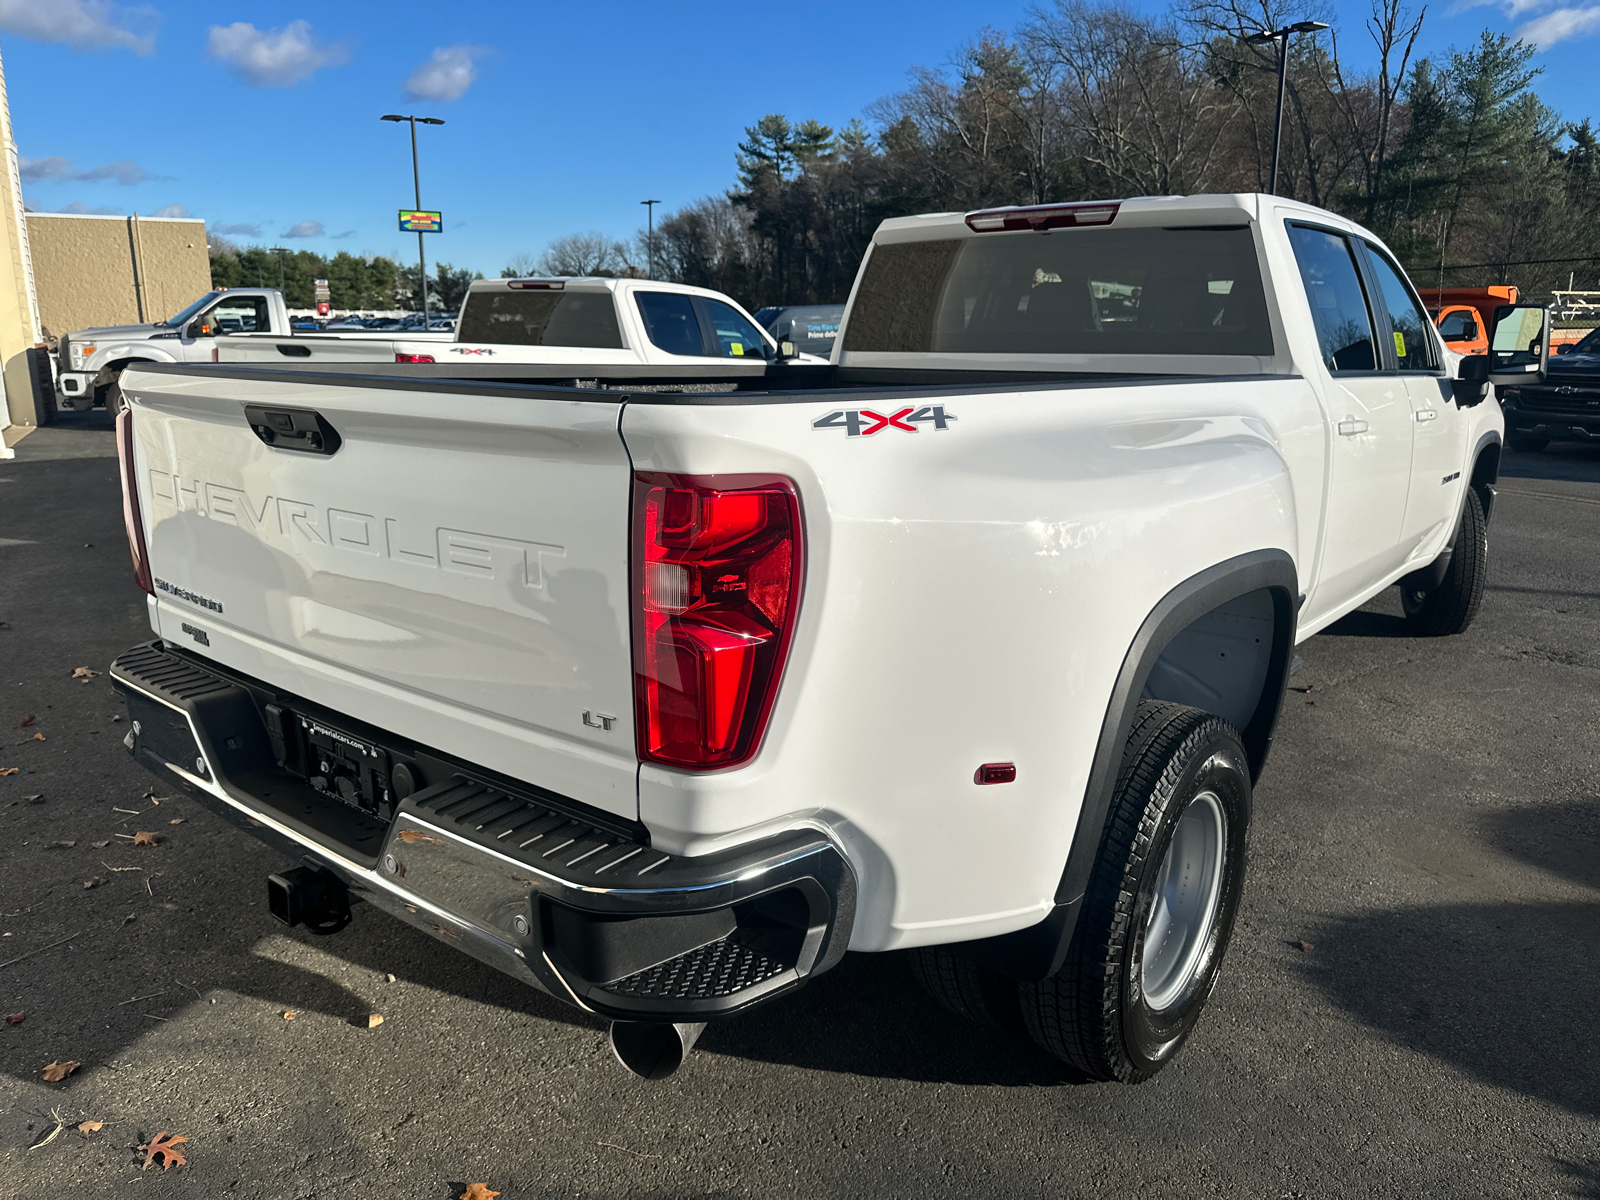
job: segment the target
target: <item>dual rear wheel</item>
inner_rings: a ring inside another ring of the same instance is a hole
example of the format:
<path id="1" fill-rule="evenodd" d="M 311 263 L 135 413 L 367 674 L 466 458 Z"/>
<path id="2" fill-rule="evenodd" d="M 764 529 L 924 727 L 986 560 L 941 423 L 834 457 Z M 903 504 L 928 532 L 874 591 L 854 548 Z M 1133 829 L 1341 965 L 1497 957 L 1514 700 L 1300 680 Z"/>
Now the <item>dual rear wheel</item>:
<path id="1" fill-rule="evenodd" d="M 1190 1034 L 1214 986 L 1241 900 L 1252 789 L 1247 759 L 1236 730 L 1220 718 L 1187 706 L 1149 700 L 1138 704 L 1099 851 L 1065 962 L 1057 973 L 1039 982 L 1019 983 L 939 947 L 912 951 L 913 970 L 925 988 L 946 1008 L 993 1028 L 1026 1035 L 1082 1076 L 1095 1080 L 1143 1081 L 1173 1059 Z"/>

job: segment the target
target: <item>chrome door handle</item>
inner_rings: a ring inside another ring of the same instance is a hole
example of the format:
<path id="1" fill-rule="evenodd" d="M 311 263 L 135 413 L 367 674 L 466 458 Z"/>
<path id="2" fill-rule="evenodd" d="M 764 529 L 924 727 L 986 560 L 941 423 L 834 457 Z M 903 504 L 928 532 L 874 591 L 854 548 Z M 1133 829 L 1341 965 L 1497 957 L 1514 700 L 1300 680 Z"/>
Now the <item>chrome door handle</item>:
<path id="1" fill-rule="evenodd" d="M 1369 427 L 1367 422 L 1348 418 L 1337 425 L 1338 433 L 1342 436 L 1352 436 L 1362 433 L 1367 432 Z"/>
<path id="2" fill-rule="evenodd" d="M 1437 418 L 1438 414 L 1437 410 L 1429 409 L 1424 409 L 1415 412 L 1415 419 L 1419 422 L 1424 422 L 1433 420 Z"/>

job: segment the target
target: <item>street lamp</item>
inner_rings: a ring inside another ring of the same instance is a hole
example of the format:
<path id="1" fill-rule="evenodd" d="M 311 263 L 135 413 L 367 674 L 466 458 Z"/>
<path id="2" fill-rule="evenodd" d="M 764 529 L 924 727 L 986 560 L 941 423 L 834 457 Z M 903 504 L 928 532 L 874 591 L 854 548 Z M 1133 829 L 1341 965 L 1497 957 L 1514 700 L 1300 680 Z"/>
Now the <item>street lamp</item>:
<path id="1" fill-rule="evenodd" d="M 382 116 L 380 120 L 395 122 L 406 121 L 410 123 L 415 193 L 415 209 L 421 210 L 420 183 L 416 135 L 416 124 L 441 125 L 446 123 L 441 119 L 411 115 L 387 114 Z M 419 284 L 422 295 L 424 315 L 424 333 L 430 325 L 423 233 L 419 230 L 417 235 L 419 246 Z"/>
<path id="2" fill-rule="evenodd" d="M 285 292 L 283 259 L 282 255 L 287 253 L 287 249 L 282 247 L 274 247 L 269 248 L 277 257 L 280 273 L 280 294 Z"/>
<path id="3" fill-rule="evenodd" d="M 639 202 L 647 208 L 647 278 L 653 279 L 653 207 L 662 202 L 658 199 L 647 199 Z"/>
<path id="4" fill-rule="evenodd" d="M 1274 31 L 1263 30 L 1247 36 L 1242 40 L 1251 45 L 1262 45 L 1280 39 L 1278 70 L 1278 85 L 1274 140 L 1269 191 L 1276 196 L 1281 139 L 1281 129 L 1285 92 L 1286 66 L 1289 38 L 1293 33 L 1312 33 L 1329 28 L 1328 23 L 1313 21 L 1302 21 Z"/>

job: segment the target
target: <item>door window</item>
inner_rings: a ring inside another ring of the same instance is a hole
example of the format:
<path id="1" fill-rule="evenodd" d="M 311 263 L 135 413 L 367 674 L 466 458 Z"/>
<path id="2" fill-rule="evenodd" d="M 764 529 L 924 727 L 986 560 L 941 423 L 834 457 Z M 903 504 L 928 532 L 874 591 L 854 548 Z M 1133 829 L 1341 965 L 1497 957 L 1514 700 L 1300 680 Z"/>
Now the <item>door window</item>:
<path id="1" fill-rule="evenodd" d="M 765 357 L 765 342 L 752 323 L 731 306 L 723 302 L 708 299 L 703 302 L 716 334 L 718 353 L 724 357 Z"/>
<path id="2" fill-rule="evenodd" d="M 1437 324 L 1442 340 L 1447 343 L 1475 341 L 1478 336 L 1477 322 L 1472 314 L 1464 310 L 1459 310 L 1448 314 Z"/>
<path id="3" fill-rule="evenodd" d="M 1434 370 L 1437 366 L 1432 339 L 1428 332 L 1430 324 L 1425 311 L 1398 270 L 1381 250 L 1367 242 L 1371 264 L 1387 309 L 1396 357 L 1401 370 Z"/>
<path id="4" fill-rule="evenodd" d="M 1371 323 L 1364 293 L 1350 248 L 1344 237 L 1321 229 L 1291 225 L 1288 231 L 1310 305 L 1324 362 L 1330 371 L 1372 371 L 1377 369 Z"/>
<path id="5" fill-rule="evenodd" d="M 705 354 L 699 323 L 690 296 L 672 293 L 638 292 L 635 298 L 650 341 L 661 350 L 676 355 L 701 356 Z"/>
<path id="6" fill-rule="evenodd" d="M 239 333 L 266 332 L 270 330 L 266 297 L 253 296 L 227 298 L 221 301 L 202 320 L 202 324 L 210 324 L 212 333 Z"/>

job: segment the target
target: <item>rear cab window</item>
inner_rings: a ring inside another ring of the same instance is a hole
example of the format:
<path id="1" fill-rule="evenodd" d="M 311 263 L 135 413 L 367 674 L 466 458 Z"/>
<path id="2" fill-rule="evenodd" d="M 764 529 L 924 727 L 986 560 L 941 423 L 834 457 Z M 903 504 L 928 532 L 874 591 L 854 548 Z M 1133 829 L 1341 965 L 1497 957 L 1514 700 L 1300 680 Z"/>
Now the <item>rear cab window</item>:
<path id="1" fill-rule="evenodd" d="M 844 333 L 844 352 L 1272 356 L 1274 343 L 1252 230 L 1244 224 L 1223 227 L 1095 229 L 1053 233 L 1009 232 L 938 241 L 875 245 Z"/>
<path id="2" fill-rule="evenodd" d="M 553 290 L 486 290 L 470 293 L 460 317 L 456 337 L 457 342 L 533 346 L 564 346 L 603 349 L 623 349 L 623 343 L 616 315 L 614 298 L 610 290 L 577 291 Z"/>

